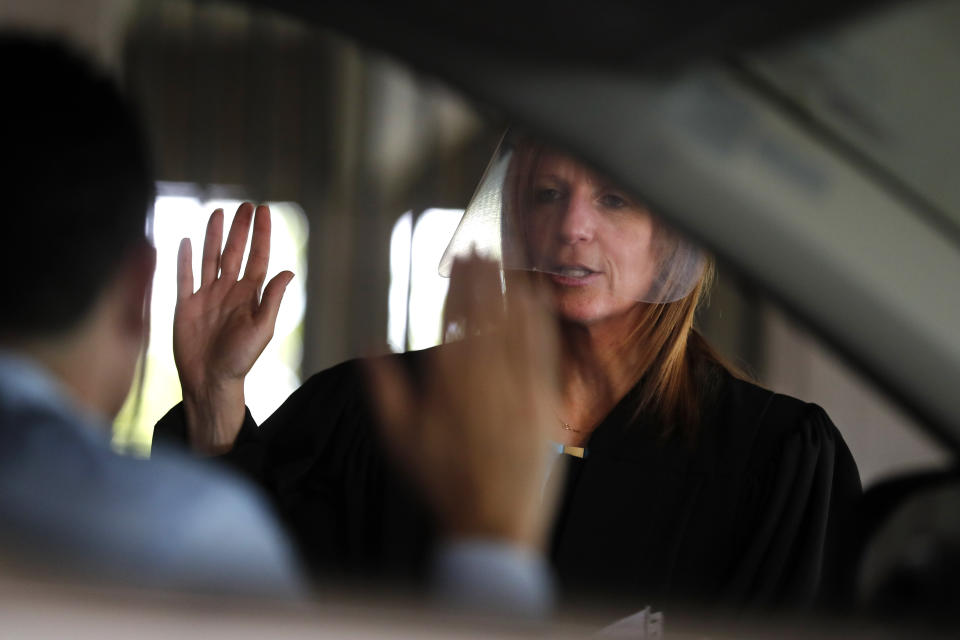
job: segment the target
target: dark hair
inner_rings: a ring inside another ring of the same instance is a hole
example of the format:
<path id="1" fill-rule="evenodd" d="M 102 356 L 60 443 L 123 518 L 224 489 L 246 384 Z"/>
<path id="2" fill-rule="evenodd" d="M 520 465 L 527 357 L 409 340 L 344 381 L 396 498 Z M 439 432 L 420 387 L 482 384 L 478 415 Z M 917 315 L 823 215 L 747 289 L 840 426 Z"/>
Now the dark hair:
<path id="1" fill-rule="evenodd" d="M 0 164 L 2 168 L 3 246 L 0 250 L 0 272 L 4 277 L 4 309 L 0 317 L 0 334 L 18 336 L 48 335 L 70 329 L 83 319 L 130 249 L 145 241 L 146 221 L 154 200 L 154 185 L 143 135 L 135 113 L 111 79 L 62 45 L 23 34 L 0 32 L 0 85 L 4 95 L 0 121 Z"/>

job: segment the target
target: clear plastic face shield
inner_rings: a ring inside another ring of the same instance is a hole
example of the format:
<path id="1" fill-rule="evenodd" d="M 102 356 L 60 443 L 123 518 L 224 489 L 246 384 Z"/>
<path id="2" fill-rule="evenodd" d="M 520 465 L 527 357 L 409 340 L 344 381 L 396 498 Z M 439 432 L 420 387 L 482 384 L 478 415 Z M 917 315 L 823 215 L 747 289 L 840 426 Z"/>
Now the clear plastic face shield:
<path id="1" fill-rule="evenodd" d="M 669 303 L 687 297 L 702 278 L 707 260 L 703 251 L 649 211 L 641 201 L 573 157 L 515 133 L 507 133 L 499 145 L 440 262 L 440 274 L 448 277 L 455 259 L 465 259 L 472 253 L 499 262 L 507 275 L 514 270 L 536 273 L 566 299 L 604 296 L 611 301 L 655 303 Z"/>

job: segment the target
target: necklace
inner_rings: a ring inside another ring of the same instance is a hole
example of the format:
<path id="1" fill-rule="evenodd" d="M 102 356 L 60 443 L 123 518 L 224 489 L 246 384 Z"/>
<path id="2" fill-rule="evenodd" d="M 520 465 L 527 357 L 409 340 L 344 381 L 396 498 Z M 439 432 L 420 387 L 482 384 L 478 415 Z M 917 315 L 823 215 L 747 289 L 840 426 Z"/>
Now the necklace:
<path id="1" fill-rule="evenodd" d="M 582 429 L 578 429 L 567 423 L 558 417 L 558 420 L 560 424 L 562 429 L 570 431 L 576 433 L 582 433 L 583 431 Z"/>

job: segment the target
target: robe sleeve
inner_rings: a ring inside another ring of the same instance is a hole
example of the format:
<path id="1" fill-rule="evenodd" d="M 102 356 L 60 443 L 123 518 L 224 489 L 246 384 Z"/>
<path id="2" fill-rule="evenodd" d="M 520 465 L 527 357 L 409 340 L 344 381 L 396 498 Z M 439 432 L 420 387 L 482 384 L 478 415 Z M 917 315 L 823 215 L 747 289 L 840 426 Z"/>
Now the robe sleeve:
<path id="1" fill-rule="evenodd" d="M 180 402 L 170 409 L 155 425 L 152 438 L 153 446 L 161 443 L 174 448 L 185 449 L 189 447 L 186 419 L 183 403 Z M 258 426 L 247 407 L 246 406 L 244 420 L 237 439 L 248 439 L 255 436 Z"/>
<path id="2" fill-rule="evenodd" d="M 761 421 L 751 474 L 741 510 L 743 552 L 724 596 L 751 608 L 815 605 L 839 596 L 844 589 L 843 550 L 861 492 L 859 475 L 854 461 L 840 434 L 821 407 L 777 395 Z"/>
<path id="3" fill-rule="evenodd" d="M 312 376 L 287 399 L 261 426 L 246 407 L 244 419 L 231 451 L 215 458 L 240 470 L 262 484 L 271 462 L 278 458 L 289 459 L 291 448 L 305 456 L 325 448 L 327 436 L 332 435 L 339 416 L 351 412 L 356 413 L 356 407 L 349 407 L 359 394 L 350 362 Z M 153 444 L 161 443 L 183 449 L 189 447 L 186 419 L 183 403 L 179 402 L 154 425 Z"/>

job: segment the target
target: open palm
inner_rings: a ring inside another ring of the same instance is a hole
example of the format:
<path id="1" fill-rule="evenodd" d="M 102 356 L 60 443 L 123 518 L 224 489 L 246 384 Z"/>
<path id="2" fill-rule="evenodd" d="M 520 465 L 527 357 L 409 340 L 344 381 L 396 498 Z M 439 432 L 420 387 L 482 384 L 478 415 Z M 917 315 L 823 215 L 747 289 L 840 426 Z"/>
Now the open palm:
<path id="1" fill-rule="evenodd" d="M 178 254 L 177 283 L 177 303 L 174 318 L 174 355 L 183 391 L 191 442 L 200 452 L 215 453 L 230 447 L 242 422 L 244 413 L 243 380 L 272 337 L 283 293 L 294 274 L 288 271 L 280 272 L 263 288 L 269 262 L 270 244 L 270 212 L 267 206 L 254 207 L 251 203 L 244 203 L 237 209 L 222 255 L 220 249 L 223 232 L 223 211 L 218 209 L 211 215 L 207 225 L 202 258 L 200 287 L 195 292 L 192 265 L 192 250 L 189 239 L 182 240 Z M 251 222 L 253 226 L 250 252 L 242 279 L 239 275 Z"/>

